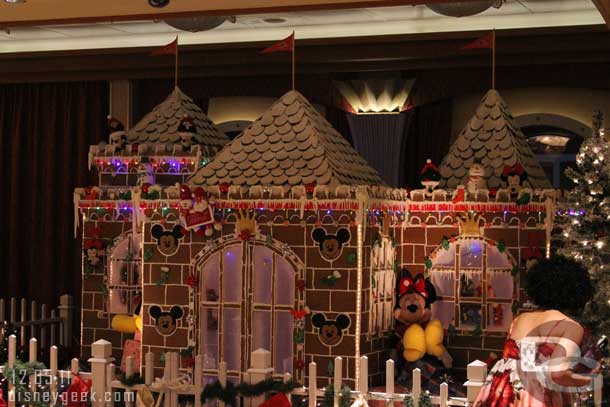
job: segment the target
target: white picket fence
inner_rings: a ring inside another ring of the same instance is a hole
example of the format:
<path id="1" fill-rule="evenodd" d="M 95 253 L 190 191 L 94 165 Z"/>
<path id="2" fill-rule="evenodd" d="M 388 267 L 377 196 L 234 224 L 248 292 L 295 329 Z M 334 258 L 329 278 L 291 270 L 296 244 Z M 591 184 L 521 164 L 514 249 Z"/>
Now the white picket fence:
<path id="1" fill-rule="evenodd" d="M 29 338 L 38 338 L 41 347 L 46 348 L 47 346 L 58 345 L 65 347 L 70 347 L 72 338 L 72 327 L 74 314 L 73 305 L 73 298 L 69 295 L 62 295 L 59 300 L 59 305 L 55 308 L 50 308 L 47 304 L 43 304 L 39 307 L 36 301 L 27 301 L 24 297 L 19 301 L 14 297 L 7 301 L 4 299 L 0 299 L 0 328 L 6 326 L 14 328 L 19 330 L 18 344 L 23 348 L 27 343 Z M 0 345 L 4 337 L 0 335 Z"/>
<path id="2" fill-rule="evenodd" d="M 58 379 L 66 380 L 76 373 L 82 378 L 91 380 L 92 407 L 113 407 L 116 391 L 124 391 L 122 399 L 127 407 L 133 407 L 136 398 L 135 393 L 146 385 L 150 391 L 160 394 L 165 407 L 178 407 L 178 395 L 194 395 L 194 407 L 202 407 L 200 396 L 204 388 L 203 377 L 203 355 L 196 355 L 193 376 L 179 369 L 179 354 L 175 352 L 165 352 L 164 375 L 160 378 L 154 378 L 154 353 L 145 354 L 143 370 L 145 384 L 127 386 L 117 380 L 111 343 L 100 339 L 91 345 L 92 356 L 88 361 L 91 367 L 91 373 L 79 372 L 79 360 L 73 358 L 70 371 L 59 371 L 57 364 L 58 349 L 55 345 L 50 348 L 50 368 L 29 377 L 30 390 L 36 388 L 37 376 L 46 376 L 50 378 L 51 393 L 56 394 Z M 387 406 L 392 406 L 393 402 L 401 402 L 408 396 L 412 397 L 415 407 L 419 407 L 419 398 L 422 393 L 421 382 L 421 373 L 419 369 L 413 369 L 411 393 L 396 393 L 394 383 L 394 363 L 391 359 L 386 362 L 386 382 L 385 391 L 369 391 L 368 380 L 368 358 L 364 355 L 360 360 L 360 379 L 356 386 L 356 390 L 349 393 L 354 407 L 367 407 L 370 401 L 380 400 Z M 467 368 L 467 398 L 449 397 L 447 383 L 440 384 L 440 394 L 431 396 L 432 403 L 441 407 L 456 406 L 469 406 L 475 399 L 482 386 L 487 374 L 487 365 L 479 360 L 469 364 Z M 262 348 L 253 352 L 251 356 L 252 366 L 244 373 L 243 380 L 252 384 L 273 377 L 274 370 L 271 366 L 271 354 Z M 297 388 L 291 393 L 308 397 L 308 407 L 317 407 L 319 399 L 324 396 L 324 389 L 317 388 L 317 366 L 315 362 L 311 362 L 308 367 L 307 387 Z M 343 359 L 337 356 L 334 360 L 334 376 L 332 385 L 334 390 L 334 407 L 338 407 L 339 396 L 343 385 Z M 16 361 L 17 338 L 12 334 L 9 338 L 8 364 L 11 369 Z M 244 399 L 242 407 L 258 407 L 265 399 L 265 395 Z M 38 341 L 33 338 L 29 340 L 30 362 L 35 362 L 38 348 Z M 222 386 L 227 386 L 226 362 L 220 362 L 218 378 Z M 136 373 L 132 357 L 127 357 L 125 369 L 127 378 Z M 601 383 L 597 380 L 595 388 L 595 406 L 601 406 Z M 15 407 L 15 402 L 9 387 L 8 407 Z M 283 376 L 284 381 L 289 381 L 291 377 L 288 373 Z M 217 407 L 226 407 L 220 401 Z M 156 406 L 160 406 L 159 399 Z"/>

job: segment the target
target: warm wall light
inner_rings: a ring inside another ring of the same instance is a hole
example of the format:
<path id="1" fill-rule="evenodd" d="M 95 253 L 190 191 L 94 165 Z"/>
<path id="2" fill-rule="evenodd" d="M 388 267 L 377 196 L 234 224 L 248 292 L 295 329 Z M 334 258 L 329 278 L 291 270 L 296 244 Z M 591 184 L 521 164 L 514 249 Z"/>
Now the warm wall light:
<path id="1" fill-rule="evenodd" d="M 24 3 L 27 1 L 25 0 L 4 0 L 6 4 L 7 3 Z"/>
<path id="2" fill-rule="evenodd" d="M 335 82 L 335 85 L 353 112 L 358 114 L 369 113 L 398 113 L 403 110 L 414 82 L 414 80 L 410 80 L 391 79 L 389 80 L 359 80 Z"/>

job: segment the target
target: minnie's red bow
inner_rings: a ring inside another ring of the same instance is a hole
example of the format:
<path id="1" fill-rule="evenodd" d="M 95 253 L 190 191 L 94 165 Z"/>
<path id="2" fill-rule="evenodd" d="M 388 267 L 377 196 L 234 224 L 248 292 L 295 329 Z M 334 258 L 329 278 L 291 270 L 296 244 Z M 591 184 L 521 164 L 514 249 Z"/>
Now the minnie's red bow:
<path id="1" fill-rule="evenodd" d="M 98 249 L 102 249 L 102 243 L 100 240 L 94 239 L 96 240 L 88 240 L 85 242 L 85 246 L 87 249 L 94 248 Z"/>
<path id="2" fill-rule="evenodd" d="M 518 163 L 512 166 L 504 166 L 502 175 L 504 176 L 508 176 L 511 174 L 523 175 L 525 171 L 521 164 Z"/>
<path id="3" fill-rule="evenodd" d="M 418 276 L 414 281 L 409 277 L 403 277 L 400 281 L 399 289 L 399 293 L 401 296 L 407 293 L 411 292 L 415 292 L 421 295 L 426 298 L 428 297 L 428 292 L 427 294 L 425 280 L 422 276 Z"/>

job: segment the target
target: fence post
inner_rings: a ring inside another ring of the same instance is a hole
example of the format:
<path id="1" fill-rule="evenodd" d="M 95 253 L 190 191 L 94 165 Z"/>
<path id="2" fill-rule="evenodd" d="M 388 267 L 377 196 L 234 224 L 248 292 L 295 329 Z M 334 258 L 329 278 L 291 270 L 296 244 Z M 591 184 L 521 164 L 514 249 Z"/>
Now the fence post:
<path id="1" fill-rule="evenodd" d="M 394 373 L 395 371 L 394 366 L 394 362 L 391 358 L 386 361 L 386 396 L 389 400 L 390 405 L 393 405 L 394 383 Z"/>
<path id="2" fill-rule="evenodd" d="M 25 298 L 21 298 L 21 305 L 20 309 L 21 313 L 20 316 L 20 320 L 22 324 L 20 328 L 20 347 L 24 347 L 26 343 L 26 327 L 24 323 L 26 322 L 27 316 L 27 303 Z"/>
<path id="3" fill-rule="evenodd" d="M 440 386 L 440 407 L 447 407 L 448 405 L 448 384 L 443 382 Z"/>
<path id="4" fill-rule="evenodd" d="M 148 387 L 149 386 L 151 385 L 154 379 L 154 354 L 151 352 L 147 352 L 145 356 L 145 383 Z"/>
<path id="5" fill-rule="evenodd" d="M 315 361 L 309 364 L 308 385 L 309 383 L 308 396 L 308 407 L 317 407 L 317 370 Z"/>
<path id="6" fill-rule="evenodd" d="M 251 384 L 255 384 L 259 382 L 272 377 L 273 369 L 271 366 L 271 353 L 263 348 L 252 351 L 251 358 L 251 366 L 247 372 L 247 382 Z M 262 395 L 257 397 L 247 398 L 245 401 L 245 407 L 257 407 L 265 401 L 266 395 Z"/>
<path id="7" fill-rule="evenodd" d="M 37 306 L 36 301 L 32 300 L 30 304 L 30 321 L 35 321 L 38 319 L 36 318 L 37 312 Z M 30 327 L 30 338 L 34 338 L 37 336 L 36 333 L 36 324 L 33 323 Z"/>
<path id="8" fill-rule="evenodd" d="M 11 324 L 14 324 L 17 320 L 16 316 L 17 310 L 16 299 L 15 297 L 11 297 L 10 308 L 10 320 Z"/>
<path id="9" fill-rule="evenodd" d="M 46 349 L 47 345 L 47 330 L 46 325 L 41 325 L 40 332 L 39 330 L 40 336 L 39 334 L 41 349 Z M 47 313 L 47 306 L 46 304 L 42 304 L 40 317 L 41 321 L 46 321 L 48 316 Z"/>
<path id="10" fill-rule="evenodd" d="M 333 400 L 334 407 L 338 407 L 339 403 L 339 394 L 341 390 L 342 380 L 342 358 L 339 356 L 334 359 L 334 384 L 333 382 L 334 390 L 334 402 Z"/>
<path id="11" fill-rule="evenodd" d="M 602 395 L 603 381 L 603 377 L 601 373 L 600 373 L 595 376 L 594 381 L 594 401 L 595 407 L 601 407 L 602 405 Z"/>
<path id="12" fill-rule="evenodd" d="M 73 300 L 72 296 L 67 294 L 60 297 L 60 306 L 58 307 L 60 316 L 63 320 L 63 341 L 62 345 L 68 348 L 72 347 L 71 346 L 72 331 L 73 313 Z"/>
<path id="13" fill-rule="evenodd" d="M 414 407 L 419 407 L 419 400 L 421 393 L 421 372 L 419 368 L 414 368 L 412 374 L 412 393 L 414 405 Z"/>
<path id="14" fill-rule="evenodd" d="M 476 360 L 467 365 L 467 382 L 463 384 L 467 389 L 467 398 L 469 403 L 473 403 L 475 400 L 485 381 L 487 374 L 487 363 L 477 360 Z"/>
<path id="15" fill-rule="evenodd" d="M 363 355 L 360 359 L 360 378 L 359 389 L 360 395 L 366 398 L 368 391 L 368 357 Z"/>
<path id="16" fill-rule="evenodd" d="M 51 375 L 50 382 L 51 395 L 57 394 L 57 385 L 58 363 L 58 350 L 57 346 L 51 346 L 50 351 L 50 373 Z"/>
<path id="17" fill-rule="evenodd" d="M 125 362 L 125 377 L 128 378 L 132 377 L 134 373 L 134 356 L 127 356 Z M 124 391 L 125 397 L 125 407 L 133 407 L 133 391 L 129 388 Z"/>
<path id="18" fill-rule="evenodd" d="M 56 323 L 52 323 L 50 327 L 50 344 L 53 346 L 57 344 L 56 337 Z M 51 309 L 50 316 L 52 320 L 56 317 L 56 313 L 55 309 Z"/>
<path id="19" fill-rule="evenodd" d="M 104 407 L 104 396 L 106 389 L 106 368 L 107 364 L 113 361 L 112 352 L 112 347 L 111 343 L 102 339 L 92 343 L 92 357 L 88 360 L 91 365 L 92 387 L 91 391 L 92 399 L 92 407 Z"/>
<path id="20" fill-rule="evenodd" d="M 8 364 L 9 368 L 13 369 L 15 364 L 16 358 L 16 347 L 17 339 L 14 334 L 9 336 L 9 345 L 8 360 Z M 15 407 L 15 398 L 13 385 L 9 382 L 9 394 L 8 407 Z"/>
<path id="21" fill-rule="evenodd" d="M 29 342 L 29 362 L 32 363 L 37 362 L 37 339 L 31 338 Z M 35 370 L 34 373 L 29 376 L 29 384 L 30 390 L 33 394 L 37 394 L 36 387 L 37 378 L 36 380 L 37 373 Z"/>
<path id="22" fill-rule="evenodd" d="M 108 407 L 110 407 L 114 406 L 114 394 L 112 386 L 112 381 L 114 380 L 115 368 L 115 364 L 111 363 L 107 365 L 106 376 L 106 388 L 107 390 L 110 394 L 109 400 L 107 404 Z"/>

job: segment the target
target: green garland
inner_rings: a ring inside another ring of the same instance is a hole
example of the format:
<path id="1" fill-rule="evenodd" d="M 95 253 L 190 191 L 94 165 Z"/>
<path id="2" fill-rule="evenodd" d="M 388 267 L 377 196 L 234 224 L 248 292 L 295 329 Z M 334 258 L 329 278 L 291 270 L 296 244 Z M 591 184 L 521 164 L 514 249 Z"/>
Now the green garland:
<path id="1" fill-rule="evenodd" d="M 269 392 L 275 392 L 288 393 L 302 385 L 293 380 L 287 382 L 271 379 L 267 379 L 254 384 L 242 383 L 238 384 L 237 386 L 230 382 L 223 388 L 219 381 L 206 385 L 201 395 L 201 400 L 203 404 L 210 400 L 219 400 L 234 407 L 237 405 L 236 400 L 238 396 L 249 398 L 259 396 Z"/>
<path id="2" fill-rule="evenodd" d="M 131 387 L 138 384 L 143 384 L 145 383 L 145 379 L 138 373 L 133 374 L 129 377 L 126 376 L 125 372 L 121 372 L 121 373 L 118 377 L 118 379 L 122 384 L 126 386 Z"/>
<path id="3" fill-rule="evenodd" d="M 338 407 L 350 407 L 351 403 L 351 389 L 346 386 L 341 388 L 338 399 Z M 334 386 L 331 384 L 325 387 L 324 394 L 324 399 L 322 405 L 324 407 L 333 407 L 334 403 Z"/>
<path id="4" fill-rule="evenodd" d="M 433 406 L 430 394 L 428 391 L 424 391 L 426 392 L 421 393 L 419 397 L 419 407 L 433 407 Z M 414 397 L 411 395 L 407 395 L 403 400 L 403 406 L 406 407 L 414 407 L 415 403 L 414 402 Z"/>
<path id="5" fill-rule="evenodd" d="M 29 376 L 34 374 L 38 371 L 46 369 L 45 365 L 40 362 L 22 362 L 18 359 L 16 359 L 13 368 L 9 368 L 8 362 L 3 365 L 3 377 L 14 387 L 14 394 L 16 405 L 26 404 L 25 402 L 27 399 L 27 405 L 35 407 L 51 407 L 52 404 L 41 401 L 41 397 L 35 397 L 35 394 L 29 388 Z M 20 403 L 19 400 L 24 400 L 24 403 Z"/>

